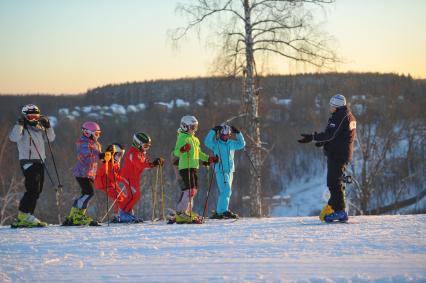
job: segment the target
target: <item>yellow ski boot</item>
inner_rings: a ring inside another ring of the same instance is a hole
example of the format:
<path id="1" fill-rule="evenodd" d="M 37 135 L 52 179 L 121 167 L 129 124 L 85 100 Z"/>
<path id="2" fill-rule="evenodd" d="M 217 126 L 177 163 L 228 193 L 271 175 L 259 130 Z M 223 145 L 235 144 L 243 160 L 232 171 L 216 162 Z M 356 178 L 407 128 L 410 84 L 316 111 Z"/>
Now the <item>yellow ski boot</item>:
<path id="1" fill-rule="evenodd" d="M 18 215 L 17 220 L 13 223 L 11 225 L 12 228 L 25 228 L 42 227 L 46 227 L 49 225 L 45 222 L 41 221 L 31 214 L 18 211 Z"/>
<path id="2" fill-rule="evenodd" d="M 188 212 L 183 213 L 179 212 L 177 212 L 175 220 L 177 224 L 202 224 L 202 217 L 196 213 L 194 212 L 191 213 L 191 217 Z"/>
<path id="3" fill-rule="evenodd" d="M 325 205 L 321 212 L 319 216 L 319 218 L 321 221 L 325 221 L 325 216 L 330 214 L 334 212 L 333 208 L 331 206 L 327 204 L 328 205 Z"/>
<path id="4" fill-rule="evenodd" d="M 85 214 L 86 210 L 87 209 L 81 209 L 74 207 L 72 207 L 69 214 L 62 225 L 65 226 L 75 226 L 88 225 L 92 225 L 96 226 L 95 221 L 90 217 Z"/>

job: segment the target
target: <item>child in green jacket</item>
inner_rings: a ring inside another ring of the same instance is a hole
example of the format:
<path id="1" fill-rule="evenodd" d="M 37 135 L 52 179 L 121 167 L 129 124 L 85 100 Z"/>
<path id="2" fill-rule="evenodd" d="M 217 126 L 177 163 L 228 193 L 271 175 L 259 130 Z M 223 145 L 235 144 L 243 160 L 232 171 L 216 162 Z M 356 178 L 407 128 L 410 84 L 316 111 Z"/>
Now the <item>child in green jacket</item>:
<path id="1" fill-rule="evenodd" d="M 193 200 L 197 192 L 199 160 L 200 160 L 210 163 L 214 163 L 218 162 L 218 157 L 214 156 L 210 156 L 200 150 L 200 140 L 194 135 L 198 128 L 198 120 L 193 116 L 183 116 L 181 120 L 180 129 L 179 127 L 177 141 L 174 150 L 174 155 L 179 158 L 179 163 L 178 165 L 179 173 L 183 181 L 183 184 L 181 188 L 182 192 L 177 205 L 177 209 L 176 222 L 190 222 L 190 223 L 199 221 L 196 214 L 192 212 Z M 190 215 L 193 217 L 188 217 Z"/>

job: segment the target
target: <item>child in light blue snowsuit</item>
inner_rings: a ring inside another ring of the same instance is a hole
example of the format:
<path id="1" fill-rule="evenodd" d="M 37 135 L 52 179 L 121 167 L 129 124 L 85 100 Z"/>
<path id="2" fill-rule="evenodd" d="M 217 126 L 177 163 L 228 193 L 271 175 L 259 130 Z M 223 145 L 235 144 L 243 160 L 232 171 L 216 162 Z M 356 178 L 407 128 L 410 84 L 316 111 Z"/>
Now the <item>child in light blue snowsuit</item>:
<path id="1" fill-rule="evenodd" d="M 210 218 L 218 219 L 231 218 L 237 218 L 239 216 L 229 210 L 229 203 L 232 191 L 233 173 L 235 172 L 234 163 L 234 154 L 235 150 L 242 150 L 245 146 L 245 141 L 243 136 L 239 130 L 233 126 L 231 126 L 224 124 L 226 125 L 217 126 L 211 129 L 204 140 L 204 144 L 219 157 L 219 163 L 215 164 L 215 169 L 216 179 L 219 189 L 219 196 L 216 211 L 214 215 Z M 236 136 L 236 140 L 230 138 L 233 132 Z"/>

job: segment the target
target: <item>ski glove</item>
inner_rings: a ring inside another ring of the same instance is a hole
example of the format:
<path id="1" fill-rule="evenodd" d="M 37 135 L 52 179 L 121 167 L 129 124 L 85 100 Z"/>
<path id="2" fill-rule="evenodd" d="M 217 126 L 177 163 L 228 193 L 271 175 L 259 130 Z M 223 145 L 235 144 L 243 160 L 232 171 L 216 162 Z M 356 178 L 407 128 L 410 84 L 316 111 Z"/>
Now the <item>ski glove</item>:
<path id="1" fill-rule="evenodd" d="M 236 134 L 239 134 L 240 132 L 237 128 L 231 125 L 232 132 Z"/>
<path id="2" fill-rule="evenodd" d="M 219 161 L 219 157 L 217 156 L 209 156 L 208 162 L 211 164 L 213 163 L 217 163 Z"/>
<path id="3" fill-rule="evenodd" d="M 153 160 L 152 164 L 155 166 L 163 166 L 164 164 L 164 159 L 162 158 L 155 158 L 157 159 Z"/>
<path id="4" fill-rule="evenodd" d="M 298 140 L 299 143 L 310 143 L 313 139 L 313 135 L 311 134 L 302 134 L 300 135 L 304 138 Z"/>
<path id="5" fill-rule="evenodd" d="M 51 127 L 50 122 L 47 116 L 41 116 L 39 121 L 41 125 L 45 128 L 46 128 L 46 129 Z"/>
<path id="6" fill-rule="evenodd" d="M 201 161 L 202 165 L 204 166 L 208 166 L 211 164 L 207 161 Z"/>
<path id="7" fill-rule="evenodd" d="M 183 145 L 180 149 L 181 154 L 182 153 L 190 151 L 191 147 L 191 145 L 187 143 L 188 144 Z"/>
<path id="8" fill-rule="evenodd" d="M 17 121 L 17 125 L 18 124 L 25 127 L 27 123 L 26 124 L 26 119 L 22 116 L 20 116 Z"/>

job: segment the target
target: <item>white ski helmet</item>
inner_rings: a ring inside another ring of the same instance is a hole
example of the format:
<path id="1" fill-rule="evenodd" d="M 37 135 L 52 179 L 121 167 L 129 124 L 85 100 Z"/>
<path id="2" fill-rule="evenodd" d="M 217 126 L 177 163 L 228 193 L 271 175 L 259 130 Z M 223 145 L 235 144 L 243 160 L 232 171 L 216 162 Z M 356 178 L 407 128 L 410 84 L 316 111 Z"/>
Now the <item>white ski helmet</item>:
<path id="1" fill-rule="evenodd" d="M 226 124 L 222 124 L 221 126 L 220 135 L 220 139 L 224 141 L 226 141 L 230 138 L 232 133 L 231 128 L 230 126 Z"/>
<path id="2" fill-rule="evenodd" d="M 221 125 L 222 127 L 220 131 L 220 134 L 223 135 L 231 135 L 231 128 L 230 126 L 226 124 L 223 124 Z"/>
<path id="3" fill-rule="evenodd" d="M 336 108 L 341 107 L 346 105 L 346 99 L 343 95 L 339 94 L 335 94 L 337 95 L 332 96 L 329 103 L 331 107 L 335 107 Z"/>
<path id="4" fill-rule="evenodd" d="M 22 108 L 21 113 L 26 120 L 27 120 L 29 125 L 34 126 L 36 126 L 40 118 L 40 111 L 39 107 L 33 104 L 27 104 Z"/>
<path id="5" fill-rule="evenodd" d="M 181 119 L 180 128 L 183 132 L 187 132 L 191 129 L 195 131 L 197 130 L 198 126 L 198 120 L 195 118 L 197 117 L 186 115 L 188 116 L 183 116 Z"/>
<path id="6" fill-rule="evenodd" d="M 21 111 L 22 115 L 27 116 L 25 115 L 32 114 L 39 114 L 41 113 L 39 107 L 33 104 L 28 104 L 24 106 Z"/>

